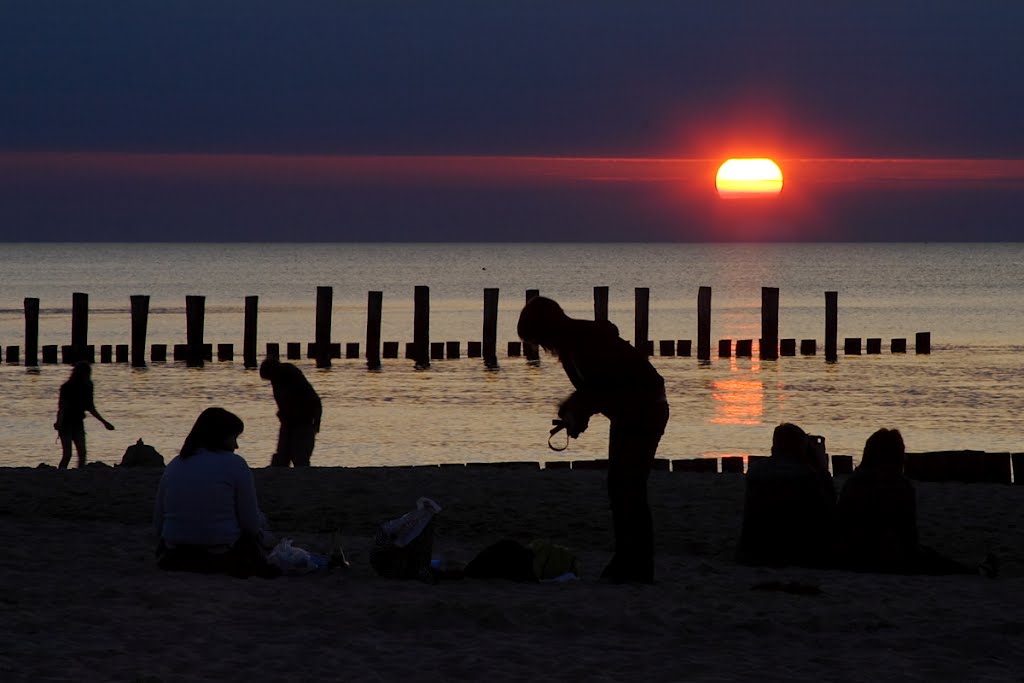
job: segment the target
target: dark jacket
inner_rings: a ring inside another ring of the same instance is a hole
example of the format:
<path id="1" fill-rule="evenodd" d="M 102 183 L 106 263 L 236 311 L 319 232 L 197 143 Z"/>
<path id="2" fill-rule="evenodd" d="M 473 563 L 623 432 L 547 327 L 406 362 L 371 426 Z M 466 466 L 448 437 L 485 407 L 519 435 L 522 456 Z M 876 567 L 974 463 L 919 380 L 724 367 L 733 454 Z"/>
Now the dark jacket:
<path id="1" fill-rule="evenodd" d="M 636 421 L 648 418 L 652 404 L 665 403 L 664 380 L 643 353 L 618 336 L 618 327 L 607 321 L 573 320 L 569 328 L 568 341 L 558 351 L 561 364 L 576 390 L 566 403 L 574 410 L 590 415 L 600 412 L 613 421 Z"/>
<path id="2" fill-rule="evenodd" d="M 834 485 L 830 475 L 818 472 L 797 456 L 773 455 L 750 466 L 746 479 L 743 519 L 737 560 L 744 564 L 759 566 L 798 566 L 819 567 L 831 565 L 833 558 L 832 545 L 836 500 Z"/>
<path id="3" fill-rule="evenodd" d="M 319 396 L 297 366 L 282 362 L 271 379 L 273 393 L 278 409 L 278 416 L 282 423 L 300 425 L 319 424 L 322 413 L 322 405 Z"/>

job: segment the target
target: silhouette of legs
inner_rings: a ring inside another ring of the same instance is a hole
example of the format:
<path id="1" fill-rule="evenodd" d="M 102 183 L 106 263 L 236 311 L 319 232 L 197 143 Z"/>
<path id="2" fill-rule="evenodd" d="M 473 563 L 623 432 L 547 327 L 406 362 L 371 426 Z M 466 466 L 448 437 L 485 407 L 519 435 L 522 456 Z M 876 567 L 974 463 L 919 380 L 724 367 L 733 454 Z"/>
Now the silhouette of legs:
<path id="1" fill-rule="evenodd" d="M 615 543 L 615 553 L 601 576 L 614 582 L 631 582 L 652 583 L 654 562 L 653 523 L 647 496 L 647 483 L 658 445 L 668 419 L 668 408 L 666 404 L 642 424 L 624 424 L 615 421 L 611 423 L 609 449 L 608 491 L 612 514 Z"/>
<path id="2" fill-rule="evenodd" d="M 315 428 L 311 425 L 294 425 L 281 423 L 278 439 L 277 452 L 272 456 L 271 465 L 287 467 L 290 463 L 296 467 L 309 466 L 311 457 L 315 444 Z"/>
<path id="3" fill-rule="evenodd" d="M 73 444 L 78 457 L 78 468 L 85 467 L 87 451 L 84 428 L 63 431 L 58 434 L 62 449 L 62 457 L 58 467 L 65 470 L 70 464 Z"/>

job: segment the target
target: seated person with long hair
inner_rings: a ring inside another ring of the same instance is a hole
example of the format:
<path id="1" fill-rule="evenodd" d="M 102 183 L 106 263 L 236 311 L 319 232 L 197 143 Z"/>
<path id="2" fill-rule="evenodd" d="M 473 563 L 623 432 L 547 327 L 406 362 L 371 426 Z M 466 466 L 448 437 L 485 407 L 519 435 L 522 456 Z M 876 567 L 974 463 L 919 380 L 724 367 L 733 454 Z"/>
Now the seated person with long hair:
<path id="1" fill-rule="evenodd" d="M 994 577 L 998 570 L 996 557 L 990 554 L 980 566 L 974 567 L 946 557 L 935 550 L 919 543 L 916 513 L 916 492 L 910 480 L 904 475 L 905 447 L 901 433 L 895 429 L 880 429 L 870 436 L 865 445 L 861 462 L 840 491 L 837 509 L 837 552 L 839 567 L 859 571 L 886 573 L 939 575 L 980 573 Z"/>
<path id="2" fill-rule="evenodd" d="M 211 407 L 201 413 L 177 456 L 167 466 L 159 483 L 154 510 L 154 524 L 159 540 L 157 553 L 158 564 L 162 569 L 227 574 L 234 576 L 273 576 L 280 572 L 266 562 L 264 545 L 270 538 L 265 518 L 258 505 L 253 475 L 246 461 L 235 453 L 238 437 L 245 428 L 242 420 L 224 408 Z"/>

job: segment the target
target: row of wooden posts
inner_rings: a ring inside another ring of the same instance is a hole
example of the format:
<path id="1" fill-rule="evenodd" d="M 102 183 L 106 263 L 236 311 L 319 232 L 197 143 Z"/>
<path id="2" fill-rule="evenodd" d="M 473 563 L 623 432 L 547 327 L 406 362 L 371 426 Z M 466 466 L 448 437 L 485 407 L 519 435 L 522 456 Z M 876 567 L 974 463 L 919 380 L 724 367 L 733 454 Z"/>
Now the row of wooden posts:
<path id="1" fill-rule="evenodd" d="M 978 451 L 939 451 L 941 452 L 907 453 L 906 473 L 909 478 L 920 481 L 941 482 L 1024 484 L 1024 453 L 993 453 Z M 768 456 L 761 455 L 725 456 L 719 458 L 687 458 L 683 459 L 655 458 L 653 470 L 690 473 L 744 473 L 755 462 Z M 608 458 L 582 460 L 550 460 L 543 464 L 544 469 L 567 470 L 603 470 L 608 468 Z M 419 465 L 410 467 L 473 468 L 483 467 L 517 469 L 540 469 L 542 463 L 526 461 L 479 463 L 446 463 L 438 465 Z M 831 473 L 835 476 L 844 476 L 853 473 L 853 457 L 849 455 L 831 455 Z"/>
<path id="2" fill-rule="evenodd" d="M 460 357 L 460 342 L 430 342 L 428 286 L 416 286 L 414 290 L 414 341 L 407 343 L 405 357 L 426 368 L 431 360 Z M 133 367 L 144 367 L 149 308 L 149 295 L 131 295 L 131 344 L 100 346 L 100 362 L 130 362 Z M 200 366 L 213 358 L 212 345 L 204 343 L 205 296 L 190 295 L 186 297 L 186 343 L 173 345 L 173 360 L 184 360 L 188 366 Z M 779 289 L 772 287 L 762 287 L 761 331 L 758 347 L 759 359 L 770 360 L 797 354 L 797 339 L 778 339 Z M 332 359 L 341 357 L 341 344 L 331 341 L 333 287 L 320 285 L 316 292 L 315 341 L 307 345 L 307 357 L 315 359 L 317 367 L 330 367 Z M 95 347 L 88 343 L 88 293 L 72 293 L 71 345 L 62 345 L 60 362 L 95 361 Z M 380 369 L 382 358 L 398 358 L 399 342 L 381 342 L 383 291 L 369 291 L 365 358 L 370 369 Z M 468 342 L 468 357 L 482 357 L 487 367 L 497 368 L 497 326 L 499 289 L 487 287 L 484 291 L 482 342 Z M 711 360 L 711 287 L 701 286 L 698 291 L 697 358 L 703 362 Z M 650 288 L 635 288 L 634 346 L 654 356 L 654 342 L 648 338 Z M 243 341 L 244 367 L 257 367 L 258 296 L 246 296 L 245 303 Z M 25 366 L 39 365 L 39 298 L 24 299 L 25 330 Z M 825 360 L 837 360 L 838 292 L 825 291 Z M 692 340 L 661 340 L 657 348 L 661 356 L 692 356 Z M 594 288 L 594 320 L 608 320 L 608 287 L 598 286 Z M 533 344 L 509 341 L 507 356 L 525 356 L 527 360 L 538 360 L 540 350 Z M 919 354 L 931 353 L 930 332 L 917 332 L 914 351 Z M 736 340 L 736 357 L 753 357 L 753 340 Z M 861 338 L 845 338 L 844 354 L 861 355 Z M 152 344 L 150 361 L 166 362 L 167 344 Z M 58 345 L 42 346 L 42 363 L 57 363 Z M 733 339 L 721 339 L 718 344 L 719 358 L 734 356 Z M 234 360 L 233 344 L 217 344 L 217 360 Z M 817 340 L 803 339 L 799 345 L 800 355 L 816 355 Z M 301 343 L 291 342 L 286 345 L 287 359 L 301 358 Z M 892 353 L 906 353 L 906 338 L 893 338 L 890 346 Z M 881 353 L 881 338 L 867 338 L 867 354 Z M 18 345 L 6 346 L 6 362 L 19 363 Z M 359 343 L 346 343 L 345 357 L 359 357 Z M 280 356 L 280 344 L 267 342 L 266 356 Z M 531 288 L 525 292 L 527 302 L 540 292 Z"/>

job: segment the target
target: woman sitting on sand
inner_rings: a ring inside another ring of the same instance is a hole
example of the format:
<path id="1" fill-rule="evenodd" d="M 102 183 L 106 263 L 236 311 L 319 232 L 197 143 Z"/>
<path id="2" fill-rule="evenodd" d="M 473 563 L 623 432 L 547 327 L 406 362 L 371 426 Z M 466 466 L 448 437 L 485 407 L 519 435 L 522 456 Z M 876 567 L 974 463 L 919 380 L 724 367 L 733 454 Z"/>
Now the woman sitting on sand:
<path id="1" fill-rule="evenodd" d="M 837 504 L 837 550 L 839 566 L 849 570 L 885 573 L 939 575 L 980 573 L 992 577 L 998 570 L 997 558 L 990 554 L 980 566 L 973 567 L 946 557 L 931 548 L 919 544 L 916 514 L 916 493 L 910 480 L 904 475 L 905 447 L 901 433 L 895 429 L 880 429 L 870 436 L 866 442 L 861 463 L 842 488 Z"/>
<path id="2" fill-rule="evenodd" d="M 266 562 L 264 548 L 271 541 L 265 518 L 258 505 L 253 475 L 246 461 L 234 452 L 237 447 L 237 438 L 245 428 L 242 420 L 224 408 L 212 407 L 201 413 L 177 456 L 166 467 L 158 487 L 154 511 L 154 524 L 159 540 L 157 555 L 161 569 L 228 574 L 239 577 L 276 575 L 280 572 Z"/>

